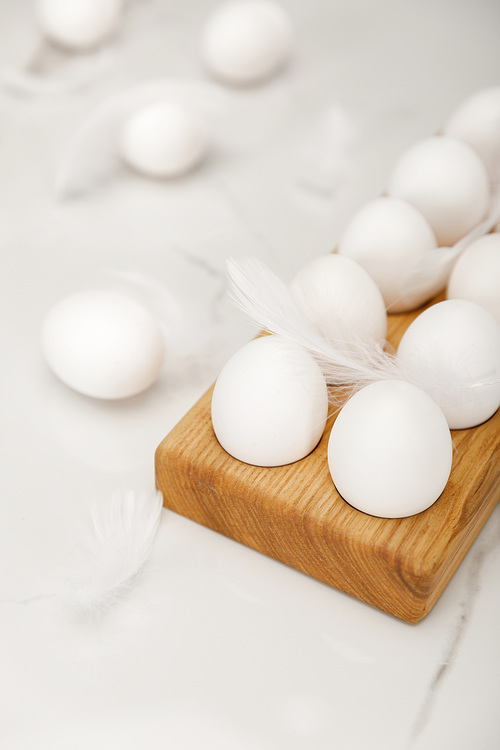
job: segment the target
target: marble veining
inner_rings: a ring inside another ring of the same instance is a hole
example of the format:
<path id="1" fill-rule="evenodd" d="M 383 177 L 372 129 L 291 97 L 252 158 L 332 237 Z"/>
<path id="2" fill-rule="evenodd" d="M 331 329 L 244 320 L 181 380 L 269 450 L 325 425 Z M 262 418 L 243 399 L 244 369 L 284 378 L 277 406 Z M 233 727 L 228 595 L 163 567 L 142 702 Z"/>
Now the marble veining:
<path id="1" fill-rule="evenodd" d="M 466 576 L 463 597 L 459 605 L 459 609 L 448 635 L 442 658 L 436 666 L 436 670 L 429 684 L 421 707 L 411 731 L 409 744 L 410 748 L 423 732 L 431 717 L 439 692 L 442 688 L 445 681 L 451 677 L 450 673 L 460 653 L 460 648 L 470 626 L 476 602 L 481 592 L 481 576 L 483 567 L 489 555 L 496 549 L 500 548 L 500 514 L 497 512 L 490 520 L 488 529 L 480 536 L 463 564 L 466 568 Z"/>

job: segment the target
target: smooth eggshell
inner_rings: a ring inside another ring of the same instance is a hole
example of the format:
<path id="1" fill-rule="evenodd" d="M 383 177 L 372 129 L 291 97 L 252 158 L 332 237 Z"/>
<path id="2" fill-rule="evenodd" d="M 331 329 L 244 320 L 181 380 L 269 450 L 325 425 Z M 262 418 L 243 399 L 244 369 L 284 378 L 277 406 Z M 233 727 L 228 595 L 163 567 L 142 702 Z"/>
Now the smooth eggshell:
<path id="1" fill-rule="evenodd" d="M 328 445 L 328 465 L 334 483 L 340 495 L 355 508 L 371 515 L 389 518 L 398 518 L 413 515 L 426 509 L 438 499 L 448 480 L 452 463 L 452 440 L 445 417 L 433 399 L 414 385 L 400 381 L 388 380 L 374 383 L 360 390 L 344 405 L 333 426 Z"/>
<path id="2" fill-rule="evenodd" d="M 328 410 L 328 394 L 324 378 L 316 362 L 308 352 L 273 335 L 255 339 L 236 352 L 228 361 L 222 370 L 214 387 L 211 410 L 214 432 L 222 447 L 232 456 L 246 463 L 262 466 L 279 466 L 300 460 L 315 448 L 324 431 Z"/>
<path id="3" fill-rule="evenodd" d="M 387 330 L 387 316 L 383 297 L 375 282 L 361 265 L 347 257 L 332 253 L 312 259 L 300 269 L 292 280 L 290 288 L 300 306 L 310 320 L 315 323 L 329 340 L 341 340 L 352 334 L 377 341 L 385 340 Z"/>
<path id="4" fill-rule="evenodd" d="M 436 248 L 436 239 L 431 228 L 419 211 L 410 204 L 397 198 L 381 197 L 368 202 L 356 212 L 347 225 L 341 237 L 338 250 L 340 254 L 358 262 L 371 276 L 381 291 L 386 305 L 392 313 L 412 309 L 426 301 L 438 291 L 432 285 L 416 292 L 407 293 L 406 282 L 413 265 L 423 258 L 426 253 Z"/>
<path id="5" fill-rule="evenodd" d="M 121 19 L 123 8 L 123 0 L 37 0 L 37 12 L 40 25 L 45 35 L 60 46 L 76 51 L 89 49 L 100 44 L 115 31 Z"/>
<path id="6" fill-rule="evenodd" d="M 447 289 L 447 298 L 451 299 L 455 298 L 466 299 L 481 305 L 493 315 L 500 325 L 500 232 L 486 235 L 472 243 L 463 252 L 456 263 L 450 276 Z"/>
<path id="7" fill-rule="evenodd" d="M 498 182 L 500 175 L 500 86 L 495 86 L 479 90 L 462 102 L 451 115 L 444 128 L 444 134 L 462 140 L 474 149 L 482 160 L 491 179 Z"/>
<path id="8" fill-rule="evenodd" d="M 416 207 L 429 222 L 440 246 L 451 246 L 466 234 L 484 218 L 487 212 L 490 200 L 488 175 L 480 158 L 470 146 L 455 138 L 440 136 L 434 136 L 415 143 L 399 159 L 389 180 L 388 194 L 407 201 Z"/>
<path id="9" fill-rule="evenodd" d="M 211 73 L 224 82 L 237 85 L 244 85 L 257 83 L 276 73 L 286 61 L 290 54 L 292 33 L 290 20 L 284 8 L 272 0 L 232 0 L 217 7 L 206 24 L 202 39 L 202 51 L 204 62 Z"/>
<path id="10" fill-rule="evenodd" d="M 149 177 L 160 178 L 168 178 L 177 177 L 190 171 L 202 161 L 208 151 L 208 135 L 203 122 L 200 117 L 188 109 L 174 102 L 166 101 L 149 104 L 132 114 L 123 127 L 119 144 L 119 150 L 124 161 L 138 172 Z"/>
<path id="11" fill-rule="evenodd" d="M 500 325 L 490 313 L 475 302 L 459 299 L 453 299 L 437 303 L 426 309 L 411 323 L 401 339 L 397 352 L 397 361 L 411 379 L 432 396 L 440 406 L 446 417 L 450 428 L 457 429 L 473 427 L 490 418 L 500 406 Z"/>
<path id="12" fill-rule="evenodd" d="M 52 370 L 65 384 L 84 395 L 104 399 L 121 399 L 140 393 L 150 386 L 158 376 L 164 358 L 164 340 L 158 323 L 144 307 L 131 298 L 118 292 L 105 290 L 87 290 L 67 297 L 54 306 L 49 312 L 44 322 L 42 332 L 42 350 L 46 361 Z"/>

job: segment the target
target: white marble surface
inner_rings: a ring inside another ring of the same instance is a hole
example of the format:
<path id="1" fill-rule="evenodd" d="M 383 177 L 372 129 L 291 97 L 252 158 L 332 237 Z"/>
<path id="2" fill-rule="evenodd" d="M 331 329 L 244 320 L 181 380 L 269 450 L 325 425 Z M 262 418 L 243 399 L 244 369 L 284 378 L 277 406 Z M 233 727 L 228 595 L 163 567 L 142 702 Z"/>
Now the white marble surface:
<path id="1" fill-rule="evenodd" d="M 436 131 L 454 105 L 477 88 L 498 84 L 500 8 L 497 0 L 284 0 L 297 31 L 293 62 L 275 81 L 256 89 L 228 92 L 211 101 L 214 149 L 203 169 L 178 183 L 147 182 L 120 169 L 69 200 L 58 200 L 52 187 L 65 147 L 77 127 L 100 103 L 141 82 L 156 79 L 180 80 L 205 93 L 210 83 L 199 61 L 199 33 L 213 1 L 134 0 L 119 35 L 98 55 L 80 59 L 54 50 L 40 39 L 29 0 L 2 0 L 0 7 L 0 55 L 4 84 L 0 92 L 0 216 L 2 331 L 2 487 L 0 511 L 0 746 L 6 750 L 209 750 L 303 750 L 492 750 L 500 745 L 500 576 L 500 508 L 495 511 L 434 610 L 418 625 L 410 626 L 165 510 L 150 562 L 139 581 L 105 616 L 90 620 L 70 615 L 56 595 L 59 577 L 86 528 L 90 499 L 106 500 L 115 489 L 152 489 L 154 447 L 213 380 L 225 359 L 253 334 L 224 297 L 224 257 L 252 252 L 289 276 L 307 259 L 331 249 L 353 209 L 382 190 L 391 165 L 405 146 Z M 112 284 L 145 298 L 164 319 L 171 346 L 160 381 L 148 393 L 121 403 L 99 403 L 70 392 L 47 371 L 38 348 L 41 319 L 53 303 L 76 289 Z M 311 188 L 311 163 L 302 156 L 318 122 L 339 103 L 351 119 L 357 135 L 342 183 L 327 190 Z M 43 77 L 45 93 L 24 95 L 4 85 L 24 65 Z"/>

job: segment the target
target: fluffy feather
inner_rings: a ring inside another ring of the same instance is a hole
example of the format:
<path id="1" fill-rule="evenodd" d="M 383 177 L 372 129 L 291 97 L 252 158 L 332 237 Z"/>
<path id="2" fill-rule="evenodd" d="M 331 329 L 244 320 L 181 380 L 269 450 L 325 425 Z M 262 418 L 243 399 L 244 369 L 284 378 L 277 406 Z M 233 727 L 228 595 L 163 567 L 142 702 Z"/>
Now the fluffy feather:
<path id="1" fill-rule="evenodd" d="M 165 98 L 171 99 L 199 110 L 208 118 L 219 113 L 226 106 L 227 96 L 216 84 L 170 80 L 159 80 L 141 84 L 121 92 L 106 100 L 85 119 L 75 131 L 64 150 L 55 177 L 54 188 L 57 195 L 62 198 L 84 192 L 96 184 L 110 178 L 119 166 L 117 144 L 120 128 L 125 118 L 137 108 Z"/>
<path id="2" fill-rule="evenodd" d="M 113 604 L 136 579 L 150 555 L 161 517 L 162 497 L 160 492 L 137 494 L 131 490 L 121 494 L 115 494 L 107 504 L 95 503 L 91 506 L 91 527 L 87 538 L 75 551 L 75 557 L 65 572 L 62 596 L 65 602 L 78 610 L 90 615 L 98 614 Z"/>
<path id="3" fill-rule="evenodd" d="M 339 318 L 336 322 L 337 337 L 329 339 L 313 324 L 307 319 L 285 283 L 262 262 L 253 256 L 237 260 L 229 258 L 227 265 L 231 297 L 241 310 L 255 323 L 268 332 L 282 336 L 290 342 L 305 348 L 314 356 L 321 368 L 329 385 L 348 386 L 348 391 L 332 391 L 332 400 L 345 399 L 347 394 L 377 380 L 403 377 L 396 359 L 378 343 L 355 334 Z"/>
<path id="4" fill-rule="evenodd" d="M 330 105 L 317 122 L 303 150 L 300 174 L 300 182 L 316 192 L 328 194 L 340 188 L 350 176 L 354 167 L 354 147 L 359 137 L 359 129 L 352 116 L 340 103 Z"/>
<path id="5" fill-rule="evenodd" d="M 421 290 L 429 291 L 429 299 L 443 289 L 447 284 L 454 265 L 463 251 L 473 242 L 492 230 L 500 220 L 500 188 L 492 197 L 490 208 L 487 216 L 467 234 L 459 240 L 451 247 L 440 247 L 424 255 L 410 270 L 404 287 L 403 296 L 410 295 Z"/>
<path id="6" fill-rule="evenodd" d="M 181 295 L 175 293 L 167 285 L 157 278 L 150 275 L 131 271 L 110 268 L 105 270 L 106 275 L 115 280 L 153 313 L 162 330 L 168 352 L 177 357 L 189 356 L 196 353 L 208 334 L 203 325 L 204 321 L 197 319 L 190 308 L 183 303 Z"/>
<path id="7" fill-rule="evenodd" d="M 65 95 L 75 90 L 85 84 L 81 81 L 67 80 L 42 75 L 18 68 L 7 66 L 0 71 L 0 81 L 3 88 L 17 95 L 33 97 L 44 96 L 52 97 Z"/>
<path id="8" fill-rule="evenodd" d="M 7 90 L 17 95 L 32 97 L 55 97 L 68 95 L 88 86 L 95 82 L 111 64 L 114 60 L 114 56 L 107 51 L 99 51 L 93 54 L 71 62 L 70 66 L 64 68 L 62 74 L 53 75 L 25 68 L 18 68 L 11 66 L 3 66 L 0 70 L 0 84 Z"/>

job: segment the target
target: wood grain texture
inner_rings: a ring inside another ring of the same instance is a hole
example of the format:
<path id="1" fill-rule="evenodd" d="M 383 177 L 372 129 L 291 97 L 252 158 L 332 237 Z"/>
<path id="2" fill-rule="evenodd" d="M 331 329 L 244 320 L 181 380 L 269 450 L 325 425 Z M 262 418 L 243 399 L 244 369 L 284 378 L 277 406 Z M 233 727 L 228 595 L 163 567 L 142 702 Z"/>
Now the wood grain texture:
<path id="1" fill-rule="evenodd" d="M 283 467 L 263 468 L 245 464 L 231 457 L 222 449 L 213 432 L 210 413 L 212 389 L 208 390 L 158 447 L 155 458 L 156 480 L 166 507 L 354 596 L 390 614 L 409 622 L 420 621 L 435 604 L 500 498 L 500 409 L 488 422 L 472 429 L 452 432 L 455 448 L 451 477 L 445 489 L 435 505 L 418 515 L 401 519 L 383 519 L 372 517 L 349 506 L 337 493 L 328 471 L 327 458 L 328 437 L 335 417 L 330 418 L 322 440 L 310 455 L 298 462 Z M 395 346 L 417 312 L 389 316 L 389 341 Z"/>

